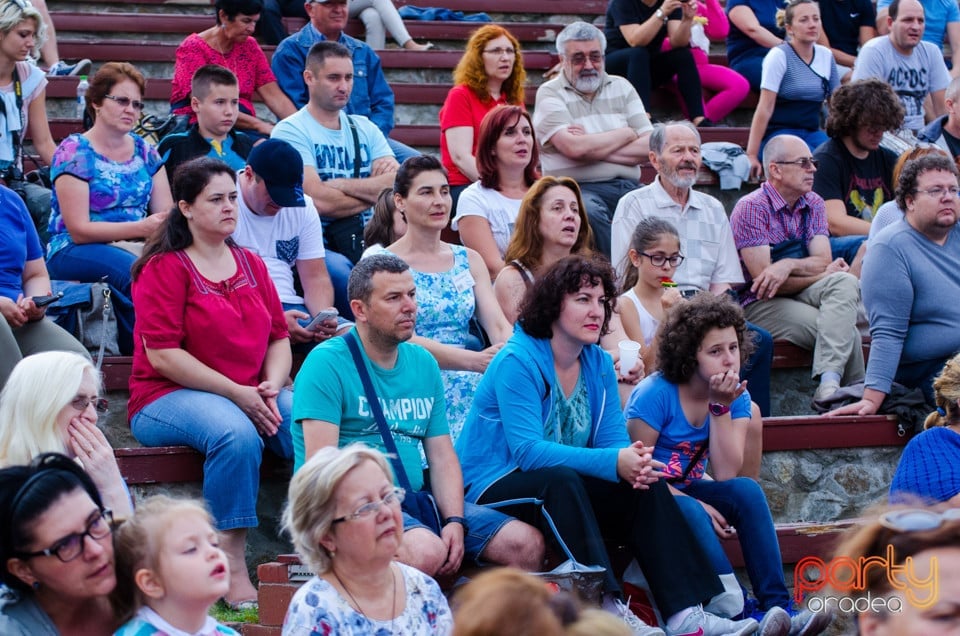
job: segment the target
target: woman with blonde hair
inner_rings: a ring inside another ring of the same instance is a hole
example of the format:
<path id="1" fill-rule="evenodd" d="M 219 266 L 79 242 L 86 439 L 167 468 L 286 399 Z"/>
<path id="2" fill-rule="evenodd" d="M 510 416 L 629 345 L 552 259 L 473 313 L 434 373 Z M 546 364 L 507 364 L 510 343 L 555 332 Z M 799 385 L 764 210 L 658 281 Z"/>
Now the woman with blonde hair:
<path id="1" fill-rule="evenodd" d="M 283 635 L 318 633 L 445 635 L 451 632 L 452 620 L 448 604 L 435 581 L 416 569 L 395 561 L 395 555 L 403 539 L 401 504 L 406 494 L 404 490 L 395 486 L 393 474 L 383 453 L 357 442 L 343 448 L 325 447 L 316 452 L 294 475 L 289 485 L 288 502 L 283 514 L 283 524 L 304 564 L 316 574 L 297 591 L 289 605 L 283 628 Z"/>
<path id="2" fill-rule="evenodd" d="M 924 426 L 925 430 L 908 443 L 900 459 L 890 487 L 890 499 L 895 502 L 919 498 L 930 503 L 948 502 L 954 505 L 960 505 L 960 354 L 947 361 L 941 372 L 933 382 L 936 410 L 927 416 Z"/>
<path id="3" fill-rule="evenodd" d="M 460 193 L 468 184 L 479 179 L 476 154 L 480 125 L 485 114 L 500 104 L 523 105 L 526 75 L 518 40 L 502 26 L 491 24 L 481 27 L 473 33 L 467 43 L 464 54 L 453 72 L 454 86 L 449 92 L 439 113 L 441 132 L 441 161 L 448 172 L 454 209 Z"/>
<path id="4" fill-rule="evenodd" d="M 51 351 L 27 356 L 16 365 L 0 396 L 0 466 L 25 465 L 44 452 L 62 453 L 77 460 L 89 474 L 108 507 L 121 519 L 133 512 L 130 495 L 121 475 L 111 446 L 97 426 L 99 415 L 106 412 L 108 404 L 100 395 L 102 391 L 100 375 L 88 358 L 73 352 Z"/>

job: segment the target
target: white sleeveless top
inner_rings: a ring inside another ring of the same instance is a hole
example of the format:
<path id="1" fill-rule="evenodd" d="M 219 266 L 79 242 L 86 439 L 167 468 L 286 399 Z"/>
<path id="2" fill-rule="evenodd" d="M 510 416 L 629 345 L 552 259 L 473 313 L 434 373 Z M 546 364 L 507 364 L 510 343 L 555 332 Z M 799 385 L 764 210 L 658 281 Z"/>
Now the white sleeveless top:
<path id="1" fill-rule="evenodd" d="M 626 298 L 630 300 L 636 308 L 639 318 L 639 324 L 644 336 L 644 346 L 650 346 L 661 321 L 653 317 L 646 309 L 636 295 L 634 290 L 630 289 L 619 297 L 622 299 Z"/>

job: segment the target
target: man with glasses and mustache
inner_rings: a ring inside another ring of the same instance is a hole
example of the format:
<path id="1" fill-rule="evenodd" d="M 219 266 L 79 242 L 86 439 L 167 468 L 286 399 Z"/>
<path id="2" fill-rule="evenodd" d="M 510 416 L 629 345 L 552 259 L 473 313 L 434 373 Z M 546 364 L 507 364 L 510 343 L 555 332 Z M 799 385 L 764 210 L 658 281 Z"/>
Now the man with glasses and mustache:
<path id="1" fill-rule="evenodd" d="M 960 209 L 957 167 L 951 158 L 938 153 L 910 161 L 903 167 L 897 187 L 897 203 L 905 212 L 904 219 L 880 231 L 872 241 L 864 261 L 862 284 L 863 297 L 869 319 L 872 342 L 862 401 L 835 410 L 837 414 L 875 414 L 895 382 L 910 388 L 920 387 L 932 408 L 934 404 L 932 382 L 947 360 L 960 349 L 960 309 L 954 300 L 960 292 L 960 229 L 957 225 Z"/>
<path id="2" fill-rule="evenodd" d="M 835 393 L 841 386 L 863 379 L 864 367 L 860 333 L 856 326 L 860 295 L 858 279 L 849 272 L 849 266 L 841 257 L 832 261 L 824 200 L 812 191 L 817 164 L 804 141 L 792 134 L 772 137 L 766 146 L 763 157 L 766 179 L 759 189 L 741 198 L 735 206 L 730 218 L 735 243 L 740 253 L 745 282 L 739 296 L 747 318 L 770 332 L 773 336 L 814 352 L 812 376 L 820 380 L 813 400 L 820 403 Z"/>
<path id="3" fill-rule="evenodd" d="M 604 69 L 605 36 L 597 27 L 583 22 L 574 22 L 563 29 L 555 42 L 561 61 L 561 74 L 538 87 L 533 122 L 541 148 L 541 165 L 545 175 L 572 177 L 578 182 L 598 251 L 609 257 L 611 253 L 611 221 L 619 199 L 639 186 L 640 172 L 639 163 L 647 159 L 649 134 L 652 129 L 645 107 L 633 86 L 625 78 L 607 75 Z"/>

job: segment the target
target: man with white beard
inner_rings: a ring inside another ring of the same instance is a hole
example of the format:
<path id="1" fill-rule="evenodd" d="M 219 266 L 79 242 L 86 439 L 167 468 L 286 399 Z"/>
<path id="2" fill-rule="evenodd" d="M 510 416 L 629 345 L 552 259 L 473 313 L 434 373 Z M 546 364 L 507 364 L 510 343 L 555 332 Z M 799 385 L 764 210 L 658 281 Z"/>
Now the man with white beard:
<path id="1" fill-rule="evenodd" d="M 556 47 L 561 60 L 561 74 L 541 85 L 537 92 L 533 122 L 541 148 L 541 165 L 545 175 L 573 177 L 580 185 L 586 211 L 599 251 L 609 257 L 611 246 L 611 219 L 621 197 L 639 186 L 640 172 L 639 164 L 647 159 L 649 134 L 652 128 L 643 103 L 631 83 L 622 77 L 607 75 L 604 70 L 605 35 L 598 28 L 584 22 L 574 22 L 563 29 L 556 39 Z"/>

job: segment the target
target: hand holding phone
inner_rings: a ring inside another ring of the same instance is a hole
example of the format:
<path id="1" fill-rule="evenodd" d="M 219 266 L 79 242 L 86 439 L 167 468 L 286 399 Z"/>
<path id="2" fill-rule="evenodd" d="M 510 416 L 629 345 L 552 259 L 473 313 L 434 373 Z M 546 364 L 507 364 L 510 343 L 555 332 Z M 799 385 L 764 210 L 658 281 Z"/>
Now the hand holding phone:
<path id="1" fill-rule="evenodd" d="M 298 320 L 299 324 L 305 329 L 309 331 L 313 331 L 317 329 L 320 323 L 324 322 L 332 318 L 337 318 L 339 314 L 336 309 L 332 309 L 321 311 L 311 318 Z"/>
<path id="2" fill-rule="evenodd" d="M 57 301 L 63 297 L 63 292 L 61 291 L 54 295 L 42 296 L 32 296 L 31 299 L 37 308 L 41 308 L 51 304 Z"/>

